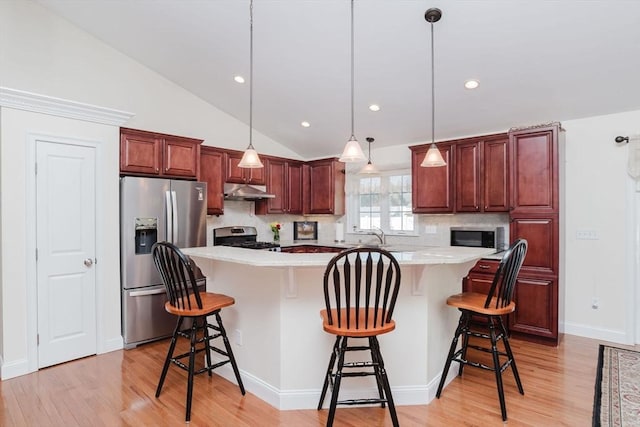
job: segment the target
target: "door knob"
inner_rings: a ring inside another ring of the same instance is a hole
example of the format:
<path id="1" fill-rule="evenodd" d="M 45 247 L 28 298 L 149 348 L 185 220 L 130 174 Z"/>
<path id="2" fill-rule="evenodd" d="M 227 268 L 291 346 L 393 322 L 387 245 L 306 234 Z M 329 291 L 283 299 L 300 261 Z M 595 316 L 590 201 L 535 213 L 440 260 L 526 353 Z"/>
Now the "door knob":
<path id="1" fill-rule="evenodd" d="M 84 260 L 84 265 L 88 267 L 91 267 L 93 264 L 93 260 L 90 258 L 88 258 Z"/>

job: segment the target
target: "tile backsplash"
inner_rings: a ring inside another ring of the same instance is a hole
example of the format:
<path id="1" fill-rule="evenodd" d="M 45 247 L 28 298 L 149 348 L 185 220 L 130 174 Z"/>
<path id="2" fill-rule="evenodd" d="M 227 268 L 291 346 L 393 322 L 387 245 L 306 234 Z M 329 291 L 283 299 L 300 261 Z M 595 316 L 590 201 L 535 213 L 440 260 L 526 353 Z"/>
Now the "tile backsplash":
<path id="1" fill-rule="evenodd" d="M 293 221 L 318 221 L 318 241 L 329 242 L 334 241 L 336 234 L 336 222 L 342 222 L 345 231 L 344 237 L 347 242 L 356 243 L 360 241 L 364 243 L 378 241 L 375 236 L 363 234 L 355 234 L 347 228 L 347 217 L 329 216 L 267 215 L 254 215 L 254 202 L 242 201 L 225 201 L 224 209 L 225 215 L 207 217 L 207 245 L 213 245 L 213 228 L 229 226 L 251 226 L 256 227 L 259 241 L 271 241 L 273 237 L 269 225 L 274 222 L 279 222 L 282 226 L 280 233 L 281 240 L 285 242 L 293 240 Z M 449 227 L 467 226 L 472 227 L 496 227 L 501 226 L 505 228 L 505 241 L 509 242 L 509 220 L 508 213 L 492 213 L 490 214 L 418 215 L 418 233 L 414 236 L 387 235 L 386 240 L 388 244 L 404 244 L 430 246 L 449 246 Z"/>

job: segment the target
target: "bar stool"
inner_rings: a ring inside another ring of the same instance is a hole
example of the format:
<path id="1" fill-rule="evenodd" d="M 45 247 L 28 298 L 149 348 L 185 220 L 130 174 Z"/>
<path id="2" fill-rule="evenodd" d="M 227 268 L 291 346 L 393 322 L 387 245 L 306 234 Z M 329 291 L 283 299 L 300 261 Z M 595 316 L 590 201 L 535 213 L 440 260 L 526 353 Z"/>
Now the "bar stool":
<path id="1" fill-rule="evenodd" d="M 458 308 L 461 312 L 459 322 L 453 338 L 437 391 L 436 395 L 439 399 L 452 361 L 459 362 L 458 376 L 462 375 L 464 366 L 469 365 L 495 372 L 498 393 L 503 421 L 507 421 L 507 415 L 502 378 L 502 371 L 511 366 L 520 394 L 525 395 L 517 369 L 515 360 L 509 342 L 508 334 L 501 317 L 515 311 L 515 303 L 513 297 L 517 276 L 526 256 L 527 248 L 527 241 L 519 238 L 505 253 L 496 272 L 490 289 L 487 295 L 471 292 L 466 292 L 450 296 L 447 300 L 447 305 Z M 467 360 L 467 348 L 472 348 L 492 355 L 493 366 L 488 366 L 481 363 Z M 490 340 L 490 348 L 469 344 L 469 336 Z M 503 343 L 505 352 L 498 351 L 497 344 L 500 339 Z M 463 338 L 461 348 L 456 351 L 459 336 Z M 480 325 L 475 325 L 473 319 L 481 318 Z M 481 331 L 471 326 L 481 326 Z M 503 364 L 500 357 L 507 357 Z"/>
<path id="2" fill-rule="evenodd" d="M 328 386 L 332 386 L 331 398 L 327 426 L 333 425 L 337 405 L 381 404 L 381 408 L 388 404 L 393 426 L 399 425 L 389 383 L 377 337 L 395 329 L 395 323 L 392 317 L 399 289 L 401 276 L 399 264 L 392 254 L 383 249 L 373 248 L 355 248 L 341 252 L 332 259 L 326 268 L 323 283 L 326 309 L 321 311 L 324 331 L 336 336 L 317 409 L 322 409 Z M 375 376 L 378 397 L 362 399 L 338 400 L 339 388 L 344 377 Z M 369 350 L 371 359 L 364 362 L 345 362 L 345 354 L 349 352 Z M 349 345 L 349 338 L 367 339 L 369 345 Z"/>
<path id="3" fill-rule="evenodd" d="M 195 264 L 174 245 L 167 242 L 158 242 L 152 246 L 152 253 L 155 265 L 160 273 L 166 289 L 168 300 L 165 305 L 166 311 L 178 317 L 156 392 L 157 399 L 160 395 L 170 362 L 188 372 L 186 407 L 186 422 L 190 421 L 193 381 L 194 376 L 206 372 L 211 376 L 214 369 L 231 362 L 231 364 L 242 395 L 246 394 L 234 356 L 221 319 L 220 312 L 222 308 L 230 306 L 235 303 L 234 299 L 226 295 L 206 292 L 199 292 L 194 274 Z M 190 342 L 190 348 L 188 352 L 177 356 L 173 355 L 178 337 L 188 338 Z M 205 351 L 206 363 L 204 367 L 195 372 L 195 354 Z M 212 365 L 211 350 L 227 358 Z M 222 338 L 224 349 L 217 348 L 209 342 L 218 338 Z M 189 331 L 181 329 L 185 318 L 191 320 Z M 208 323 L 207 316 L 215 316 L 217 325 Z M 187 366 L 180 359 L 189 358 Z M 215 332 L 210 334 L 210 328 Z M 198 337 L 200 331 L 202 336 Z"/>

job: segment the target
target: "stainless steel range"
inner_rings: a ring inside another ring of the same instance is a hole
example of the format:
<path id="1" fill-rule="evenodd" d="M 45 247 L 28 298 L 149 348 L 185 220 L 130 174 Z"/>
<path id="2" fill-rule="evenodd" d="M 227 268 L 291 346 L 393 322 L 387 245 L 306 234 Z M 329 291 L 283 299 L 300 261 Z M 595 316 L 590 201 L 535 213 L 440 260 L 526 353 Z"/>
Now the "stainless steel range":
<path id="1" fill-rule="evenodd" d="M 265 242 L 257 241 L 257 231 L 255 227 L 247 226 L 234 226 L 230 227 L 213 228 L 213 242 L 214 246 L 222 245 L 252 249 L 270 249 L 277 248 L 281 245 L 271 242 Z"/>

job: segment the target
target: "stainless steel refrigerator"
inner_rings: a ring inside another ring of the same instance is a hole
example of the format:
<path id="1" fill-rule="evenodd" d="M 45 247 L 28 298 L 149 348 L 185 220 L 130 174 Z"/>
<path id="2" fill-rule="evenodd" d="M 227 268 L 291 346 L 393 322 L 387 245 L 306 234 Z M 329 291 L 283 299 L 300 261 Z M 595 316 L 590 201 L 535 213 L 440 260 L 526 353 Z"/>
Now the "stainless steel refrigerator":
<path id="1" fill-rule="evenodd" d="M 122 314 L 122 331 L 125 348 L 133 348 L 139 344 L 172 335 L 177 318 L 165 311 L 164 306 L 167 299 L 164 286 L 152 260 L 151 248 L 156 241 L 169 241 L 181 248 L 188 247 L 206 246 L 206 228 L 207 192 L 206 183 L 189 181 L 154 178 L 122 177 L 120 181 L 120 231 Z M 200 285 L 204 286 L 204 279 L 200 273 Z"/>

